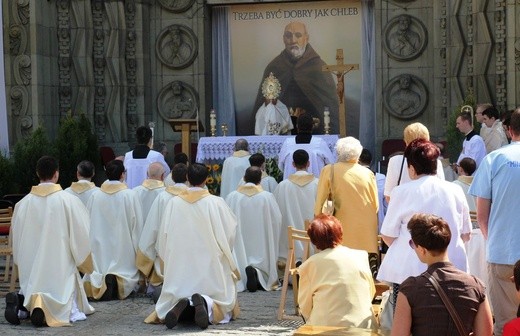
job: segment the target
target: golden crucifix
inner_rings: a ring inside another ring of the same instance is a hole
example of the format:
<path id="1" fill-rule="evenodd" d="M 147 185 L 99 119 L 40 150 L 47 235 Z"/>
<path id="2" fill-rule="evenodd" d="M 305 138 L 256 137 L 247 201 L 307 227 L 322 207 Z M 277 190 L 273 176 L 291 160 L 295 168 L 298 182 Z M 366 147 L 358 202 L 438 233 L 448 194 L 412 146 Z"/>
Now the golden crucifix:
<path id="1" fill-rule="evenodd" d="M 337 65 L 326 65 L 322 66 L 322 71 L 331 72 L 336 75 L 337 79 L 337 92 L 339 100 L 339 110 L 338 112 L 339 118 L 340 136 L 342 137 L 346 136 L 346 112 L 344 98 L 344 75 L 353 70 L 359 70 L 359 64 L 344 64 L 343 49 L 337 49 L 336 56 Z"/>

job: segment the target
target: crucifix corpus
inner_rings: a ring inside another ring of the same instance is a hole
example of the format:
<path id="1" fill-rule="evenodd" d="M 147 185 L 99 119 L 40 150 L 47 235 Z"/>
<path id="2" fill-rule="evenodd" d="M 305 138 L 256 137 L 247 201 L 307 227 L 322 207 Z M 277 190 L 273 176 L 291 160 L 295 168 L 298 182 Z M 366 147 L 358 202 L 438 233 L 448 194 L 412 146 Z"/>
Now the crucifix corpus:
<path id="1" fill-rule="evenodd" d="M 338 113 L 339 117 L 340 137 L 346 137 L 346 112 L 344 98 L 344 75 L 353 70 L 359 70 L 359 64 L 344 64 L 343 49 L 337 49 L 336 56 L 337 65 L 322 65 L 322 71 L 327 72 L 331 72 L 336 75 L 337 79 L 337 87 L 336 91 L 338 95 L 339 101 L 339 109 Z"/>

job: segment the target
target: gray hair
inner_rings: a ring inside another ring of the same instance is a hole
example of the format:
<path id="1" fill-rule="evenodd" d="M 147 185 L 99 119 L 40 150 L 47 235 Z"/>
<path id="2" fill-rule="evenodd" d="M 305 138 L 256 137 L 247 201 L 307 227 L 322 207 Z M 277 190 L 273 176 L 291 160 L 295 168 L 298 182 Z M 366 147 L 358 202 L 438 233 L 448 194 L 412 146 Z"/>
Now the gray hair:
<path id="1" fill-rule="evenodd" d="M 362 151 L 363 147 L 360 142 L 360 141 L 353 137 L 348 137 L 342 138 L 337 141 L 335 148 L 337 155 L 337 161 L 342 162 L 357 161 L 359 158 Z"/>
<path id="2" fill-rule="evenodd" d="M 238 139 L 235 143 L 235 151 L 244 150 L 244 151 L 248 151 L 249 150 L 248 145 L 248 143 L 246 139 L 240 138 L 242 139 Z"/>

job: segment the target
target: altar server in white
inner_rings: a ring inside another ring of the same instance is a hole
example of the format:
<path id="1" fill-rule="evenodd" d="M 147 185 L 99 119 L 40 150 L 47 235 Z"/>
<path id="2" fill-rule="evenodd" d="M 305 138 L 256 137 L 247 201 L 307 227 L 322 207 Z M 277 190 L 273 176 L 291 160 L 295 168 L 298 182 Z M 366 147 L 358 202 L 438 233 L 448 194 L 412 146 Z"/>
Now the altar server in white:
<path id="1" fill-rule="evenodd" d="M 266 160 L 264 155 L 260 153 L 256 153 L 251 155 L 249 159 L 250 165 L 260 168 L 262 172 L 262 175 L 260 184 L 264 190 L 273 193 L 276 188 L 278 184 L 276 180 L 271 176 L 268 175 L 265 171 L 265 164 Z M 245 184 L 243 177 L 239 183 L 239 187 Z"/>
<path id="2" fill-rule="evenodd" d="M 222 170 L 220 196 L 225 199 L 228 194 L 237 189 L 240 181 L 244 175 L 246 169 L 250 166 L 249 159 L 250 155 L 248 142 L 244 139 L 238 139 L 235 143 L 234 148 L 234 152 L 232 156 L 225 159 Z"/>
<path id="3" fill-rule="evenodd" d="M 29 194 L 17 203 L 13 216 L 12 223 L 13 260 L 18 269 L 20 285 L 20 293 L 7 293 L 5 317 L 10 324 L 20 324 L 19 316 L 30 313 L 31 322 L 38 327 L 46 324 L 51 327 L 66 326 L 75 321 L 87 319 L 84 315 L 94 313 L 94 308 L 90 306 L 85 293 L 79 272 L 89 273 L 93 270 L 89 239 L 89 216 L 84 206 L 78 198 L 63 191 L 57 182 L 59 174 L 57 161 L 53 157 L 44 156 L 38 160 L 36 169 L 40 182 L 39 186 L 34 186 Z"/>
<path id="4" fill-rule="evenodd" d="M 160 163 L 156 162 L 149 165 L 147 172 L 147 177 L 140 186 L 138 186 L 133 189 L 137 194 L 142 206 L 142 217 L 144 221 L 147 218 L 148 212 L 154 201 L 159 194 L 165 190 L 165 187 L 163 181 L 165 175 L 165 171 Z"/>
<path id="5" fill-rule="evenodd" d="M 124 157 L 124 165 L 126 169 L 126 174 L 125 181 L 129 188 L 133 188 L 142 184 L 142 182 L 146 179 L 148 166 L 154 162 L 159 162 L 164 167 L 165 175 L 169 175 L 170 169 L 164 158 L 163 154 L 154 150 L 150 149 L 152 141 L 152 130 L 146 126 L 139 126 L 136 131 L 136 139 L 137 143 L 134 149 L 126 153 Z"/>
<path id="6" fill-rule="evenodd" d="M 93 192 L 99 189 L 91 180 L 95 174 L 95 168 L 93 163 L 87 160 L 84 160 L 79 163 L 77 167 L 77 174 L 76 174 L 78 181 L 72 183 L 70 187 L 64 190 L 78 197 L 83 203 L 86 206 L 89 198 Z"/>
<path id="7" fill-rule="evenodd" d="M 283 180 L 287 179 L 292 174 L 296 172 L 296 168 L 292 165 L 292 155 L 295 150 L 302 149 L 306 151 L 309 155 L 310 165 L 308 171 L 312 173 L 315 177 L 319 177 L 321 170 L 325 165 L 335 162 L 335 158 L 327 144 L 323 139 L 312 135 L 313 125 L 313 120 L 310 114 L 302 114 L 297 121 L 297 125 L 298 133 L 295 137 L 291 137 L 285 140 L 279 154 L 278 166 L 284 173 Z"/>
<path id="8" fill-rule="evenodd" d="M 309 165 L 309 155 L 305 150 L 299 149 L 292 154 L 293 164 L 297 171 L 280 183 L 274 192 L 274 196 L 280 208 L 282 215 L 282 224 L 280 232 L 280 236 L 278 252 L 278 257 L 286 260 L 288 253 L 288 227 L 292 226 L 296 229 L 305 230 L 304 224 L 306 220 L 311 220 L 315 217 L 313 211 L 317 192 L 318 180 L 313 174 L 307 172 Z M 299 241 L 296 245 L 295 252 L 297 259 L 301 258 L 303 251 L 303 246 Z"/>
<path id="9" fill-rule="evenodd" d="M 139 239 L 143 227 L 142 208 L 138 197 L 135 191 L 129 189 L 124 182 L 125 169 L 121 160 L 113 160 L 106 165 L 106 173 L 108 180 L 103 183 L 99 191 L 95 192 L 89 200 L 87 207 L 91 217 L 90 239 L 94 264 L 94 273 L 84 276 L 85 288 L 88 296 L 99 300 L 124 299 L 135 289 L 139 279 L 139 273 L 135 263 Z"/>
<path id="10" fill-rule="evenodd" d="M 212 195 L 204 187 L 209 172 L 205 165 L 195 163 L 188 166 L 188 180 L 191 186 L 187 191 L 171 199 L 166 206 L 161 223 L 166 235 L 166 242 L 162 258 L 164 262 L 164 281 L 162 291 L 154 311 L 146 318 L 145 323 L 165 323 L 168 328 L 175 327 L 181 316 L 195 322 L 200 328 L 205 329 L 209 323 L 226 323 L 238 315 L 237 291 L 235 283 L 239 276 L 231 251 L 235 238 L 237 221 L 231 210 L 222 198 Z"/>
<path id="11" fill-rule="evenodd" d="M 158 286 L 162 284 L 163 280 L 162 258 L 161 254 L 164 250 L 164 245 L 166 238 L 164 231 L 165 227 L 160 227 L 165 209 L 169 200 L 187 190 L 187 166 L 182 163 L 178 163 L 173 168 L 171 173 L 173 185 L 168 187 L 157 196 L 150 209 L 139 241 L 139 247 L 136 262 L 138 269 L 145 275 L 152 286 Z M 170 223 L 165 220 L 165 224 Z"/>
<path id="12" fill-rule="evenodd" d="M 268 291 L 278 287 L 278 275 L 276 265 L 282 215 L 274 197 L 271 193 L 263 190 L 260 184 L 262 171 L 259 167 L 248 167 L 244 176 L 245 185 L 241 186 L 235 191 L 229 194 L 226 201 L 237 217 L 238 223 L 237 235 L 233 250 L 241 276 L 241 280 L 237 285 L 239 291 L 243 291 L 246 287 L 251 293 L 260 288 Z"/>

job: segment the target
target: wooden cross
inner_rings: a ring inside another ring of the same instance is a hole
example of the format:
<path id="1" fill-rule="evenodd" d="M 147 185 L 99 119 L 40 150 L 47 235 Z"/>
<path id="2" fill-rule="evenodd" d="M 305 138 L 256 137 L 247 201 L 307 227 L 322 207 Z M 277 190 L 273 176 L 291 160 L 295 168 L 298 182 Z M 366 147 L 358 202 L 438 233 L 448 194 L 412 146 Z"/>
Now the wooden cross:
<path id="1" fill-rule="evenodd" d="M 345 138 L 346 134 L 346 112 L 344 98 L 344 75 L 353 70 L 359 70 L 359 64 L 344 64 L 343 49 L 337 49 L 336 56 L 337 65 L 326 65 L 322 66 L 322 71 L 331 72 L 337 76 L 337 92 L 339 100 L 339 112 L 338 110 L 339 118 L 340 136 Z"/>

